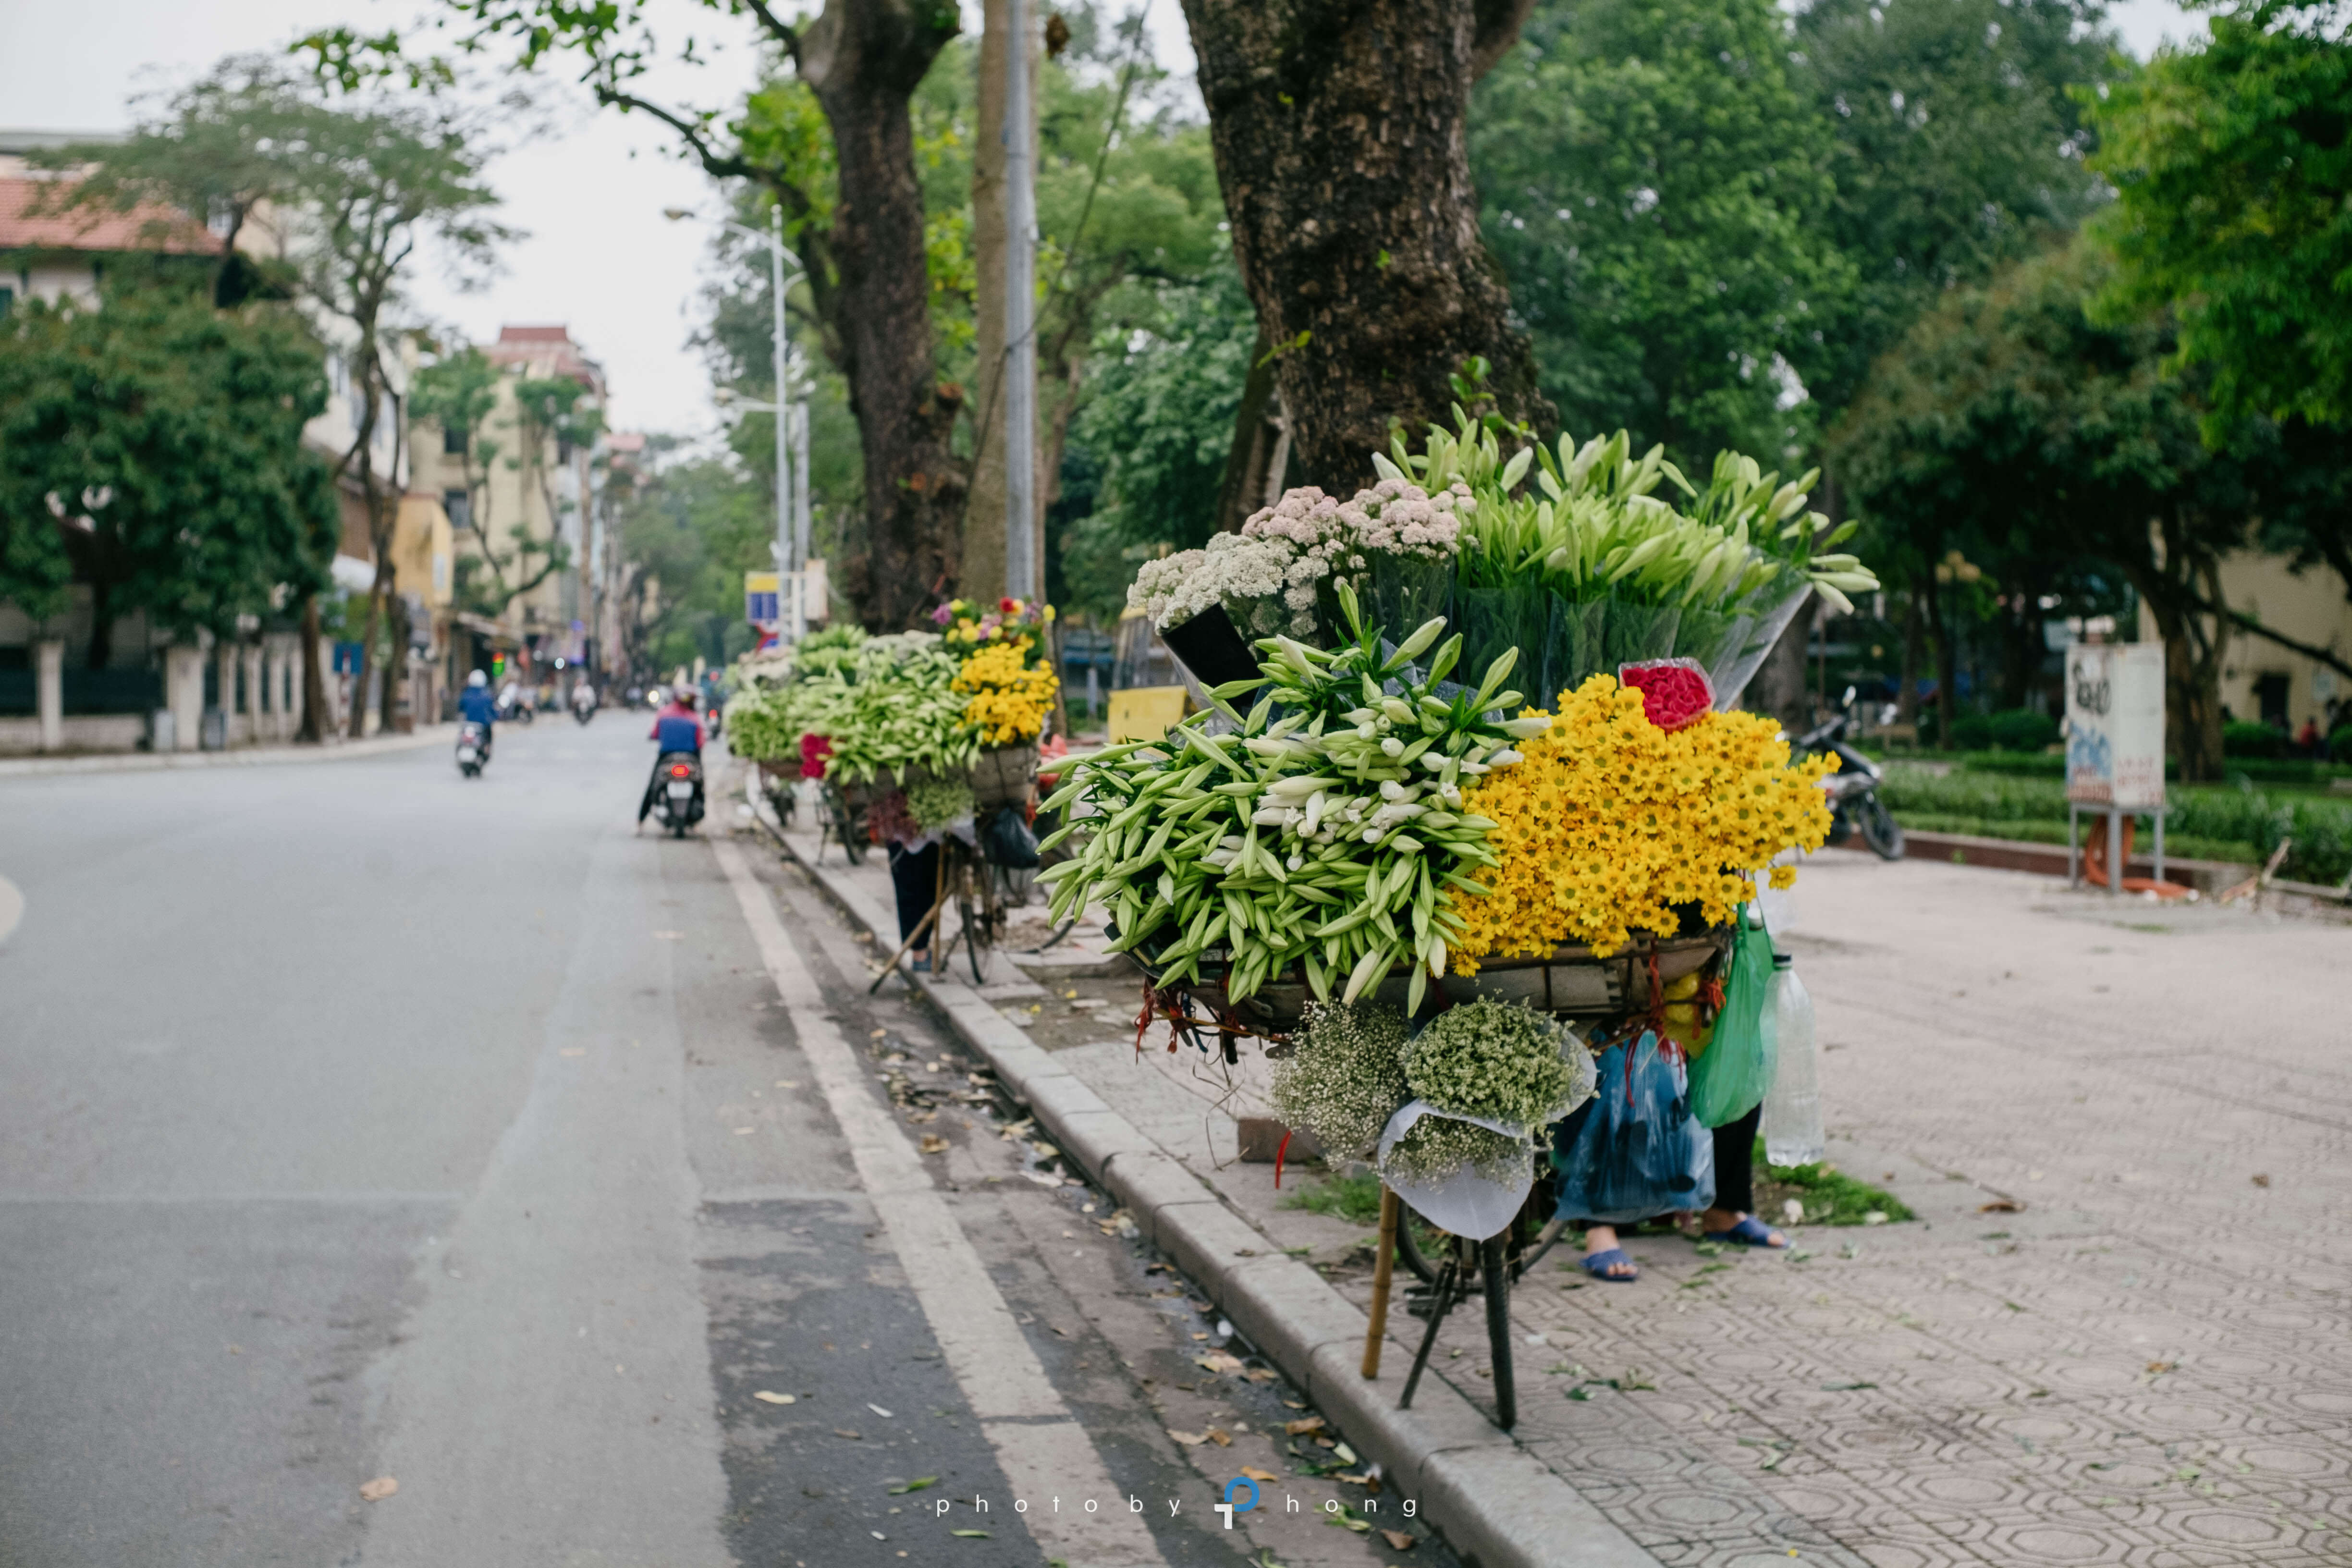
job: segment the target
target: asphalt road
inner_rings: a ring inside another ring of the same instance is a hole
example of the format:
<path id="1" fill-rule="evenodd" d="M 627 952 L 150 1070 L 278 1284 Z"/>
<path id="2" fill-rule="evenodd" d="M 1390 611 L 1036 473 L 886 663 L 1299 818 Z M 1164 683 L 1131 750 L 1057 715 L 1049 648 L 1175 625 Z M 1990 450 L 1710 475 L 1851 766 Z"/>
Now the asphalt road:
<path id="1" fill-rule="evenodd" d="M 1280 1383 L 1202 1377 L 1193 1358 L 1224 1342 L 1175 1276 L 1004 1124 L 1014 1117 L 915 1005 L 864 996 L 865 953 L 812 890 L 759 847 L 632 833 L 648 751 L 639 719 L 505 731 L 486 777 L 463 781 L 441 748 L 323 764 L 0 780 L 0 875 L 24 900 L 0 963 L 0 1568 L 225 1564 L 975 1564 L 1338 1563 L 1451 1562 L 1431 1539 L 1401 1556 L 1379 1538 L 1318 1527 L 1331 1483 L 1291 1474 L 1234 1531 L 1211 1511 L 1226 1478 L 1213 1443 L 1171 1438 L 1170 1428 L 1268 1429 L 1305 1408 Z"/>

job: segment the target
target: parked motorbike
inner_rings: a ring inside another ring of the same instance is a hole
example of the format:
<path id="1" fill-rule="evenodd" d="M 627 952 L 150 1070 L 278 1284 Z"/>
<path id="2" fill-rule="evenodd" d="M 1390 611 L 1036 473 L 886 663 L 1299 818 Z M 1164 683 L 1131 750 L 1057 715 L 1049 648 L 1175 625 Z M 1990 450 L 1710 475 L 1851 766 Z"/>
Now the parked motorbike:
<path id="1" fill-rule="evenodd" d="M 683 837 L 688 829 L 702 819 L 705 810 L 704 774 L 700 758 L 690 752 L 662 752 L 656 765 L 655 810 L 660 822 L 676 837 Z"/>
<path id="2" fill-rule="evenodd" d="M 1800 757 L 1826 752 L 1837 758 L 1837 770 L 1821 781 L 1833 816 L 1827 844 L 1843 845 L 1859 831 L 1866 846 L 1885 860 L 1903 858 L 1905 835 L 1878 794 L 1883 769 L 1847 740 L 1856 692 L 1850 686 L 1843 696 L 1843 711 L 1791 742 L 1792 754 Z"/>
<path id="3" fill-rule="evenodd" d="M 478 778 L 490 759 L 491 744 L 489 731 L 484 724 L 468 721 L 460 724 L 455 750 L 457 763 L 462 774 L 468 778 Z"/>

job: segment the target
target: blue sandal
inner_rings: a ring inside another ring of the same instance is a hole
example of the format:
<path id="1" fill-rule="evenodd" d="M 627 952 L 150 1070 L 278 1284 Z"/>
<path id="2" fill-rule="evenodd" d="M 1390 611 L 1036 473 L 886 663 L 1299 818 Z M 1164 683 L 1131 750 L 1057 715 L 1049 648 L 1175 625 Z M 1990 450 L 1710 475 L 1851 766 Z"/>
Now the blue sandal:
<path id="1" fill-rule="evenodd" d="M 1746 1247 L 1775 1249 L 1785 1248 L 1789 1244 L 1785 1237 L 1776 1243 L 1771 1238 L 1772 1231 L 1753 1215 L 1743 1217 L 1731 1227 L 1722 1232 L 1703 1232 L 1701 1239 Z"/>
<path id="2" fill-rule="evenodd" d="M 1620 1247 L 1612 1247 L 1598 1253 L 1584 1256 L 1580 1260 L 1581 1268 L 1593 1278 L 1608 1282 L 1632 1282 L 1639 1278 L 1638 1265 Z M 1633 1271 L 1624 1273 L 1609 1272 L 1621 1265 Z"/>

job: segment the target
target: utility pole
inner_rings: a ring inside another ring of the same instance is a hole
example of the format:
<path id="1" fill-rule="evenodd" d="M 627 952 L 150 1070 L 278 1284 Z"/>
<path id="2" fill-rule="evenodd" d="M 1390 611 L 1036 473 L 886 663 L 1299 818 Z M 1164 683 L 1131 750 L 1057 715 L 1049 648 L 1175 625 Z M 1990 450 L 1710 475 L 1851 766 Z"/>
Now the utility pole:
<path id="1" fill-rule="evenodd" d="M 768 244 L 772 263 L 772 334 L 777 522 L 776 552 L 782 588 L 780 611 L 785 640 L 797 643 L 802 634 L 803 620 L 794 574 L 802 566 L 794 552 L 793 472 L 789 458 L 790 419 L 787 392 L 790 353 L 785 300 L 786 281 L 781 203 L 772 207 L 772 223 Z"/>
<path id="2" fill-rule="evenodd" d="M 1001 132 L 1005 152 L 1006 286 L 1004 392 L 1006 486 L 1005 581 L 1007 595 L 1026 600 L 1038 597 L 1040 576 L 1036 545 L 1036 509 L 1034 282 L 1035 245 L 1034 160 L 1030 136 L 1029 37 L 1031 9 L 1027 0 L 1006 0 L 1009 47 L 1004 52 L 1006 74 L 1005 110 Z"/>

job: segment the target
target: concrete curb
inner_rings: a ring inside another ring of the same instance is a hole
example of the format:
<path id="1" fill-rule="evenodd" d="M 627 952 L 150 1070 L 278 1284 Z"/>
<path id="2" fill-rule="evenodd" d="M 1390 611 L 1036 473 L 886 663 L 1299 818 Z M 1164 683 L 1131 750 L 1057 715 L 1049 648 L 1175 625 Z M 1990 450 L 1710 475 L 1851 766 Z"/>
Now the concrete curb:
<path id="1" fill-rule="evenodd" d="M 916 974 L 902 965 L 901 974 L 937 1009 L 965 1045 L 988 1060 L 1009 1092 L 1031 1110 L 1047 1134 L 1128 1210 L 1139 1228 L 1174 1259 L 1252 1344 L 1299 1387 L 1401 1496 L 1418 1499 L 1424 1514 L 1469 1568 L 1657 1568 L 1657 1561 L 1434 1373 L 1423 1376 L 1412 1410 L 1395 1408 L 1414 1346 L 1389 1339 L 1377 1381 L 1360 1374 L 1368 1318 L 1310 1268 L 1288 1257 L 1164 1149 L 1118 1114 L 966 984 L 938 974 Z M 772 820 L 757 788 L 745 789 L 755 820 L 883 950 L 895 947 L 896 918 L 840 873 L 814 863 Z"/>
<path id="2" fill-rule="evenodd" d="M 0 778 L 124 772 L 289 764 L 360 759 L 404 752 L 449 741 L 444 726 L 433 726 L 412 734 L 311 746 L 270 746 L 214 752 L 126 752 L 69 757 L 16 758 L 0 760 Z"/>

